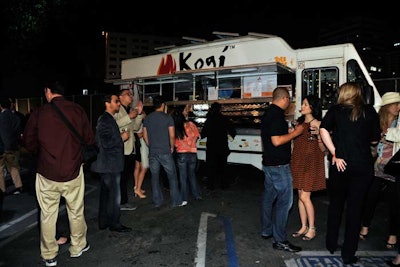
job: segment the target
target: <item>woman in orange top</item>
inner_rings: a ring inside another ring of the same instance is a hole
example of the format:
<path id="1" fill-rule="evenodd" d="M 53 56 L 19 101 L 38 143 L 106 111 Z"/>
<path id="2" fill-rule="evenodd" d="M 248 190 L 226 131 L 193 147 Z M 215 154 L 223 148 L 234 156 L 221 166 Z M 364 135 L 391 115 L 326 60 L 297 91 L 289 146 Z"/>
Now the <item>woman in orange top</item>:
<path id="1" fill-rule="evenodd" d="M 196 200 L 202 200 L 200 187 L 198 183 L 196 175 L 197 153 L 197 139 L 199 138 L 200 134 L 196 125 L 192 122 L 186 119 L 181 109 L 176 109 L 173 114 L 173 117 L 175 125 L 175 137 L 176 159 L 178 168 L 181 192 L 183 201 L 188 201 L 189 190 L 188 183 L 189 181 L 191 192 Z"/>

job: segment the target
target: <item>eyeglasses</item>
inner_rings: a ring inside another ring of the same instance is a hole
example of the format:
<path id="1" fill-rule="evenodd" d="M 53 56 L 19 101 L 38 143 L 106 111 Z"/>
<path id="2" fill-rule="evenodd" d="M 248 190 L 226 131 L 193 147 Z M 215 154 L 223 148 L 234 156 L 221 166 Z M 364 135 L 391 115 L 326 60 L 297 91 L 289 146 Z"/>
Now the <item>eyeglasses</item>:
<path id="1" fill-rule="evenodd" d="M 133 96 L 133 94 L 131 93 L 125 93 L 120 95 L 121 96 L 127 96 L 125 95 L 129 96 Z"/>

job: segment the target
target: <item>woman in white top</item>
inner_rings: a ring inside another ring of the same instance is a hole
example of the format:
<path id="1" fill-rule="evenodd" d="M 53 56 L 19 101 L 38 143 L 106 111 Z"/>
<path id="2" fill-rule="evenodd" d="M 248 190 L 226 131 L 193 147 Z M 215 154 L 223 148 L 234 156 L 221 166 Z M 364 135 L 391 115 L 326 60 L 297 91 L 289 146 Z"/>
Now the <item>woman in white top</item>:
<path id="1" fill-rule="evenodd" d="M 143 122 L 139 130 L 135 132 L 136 142 L 135 146 L 136 150 L 134 177 L 135 182 L 134 189 L 134 193 L 135 197 L 138 197 L 142 199 L 146 198 L 145 191 L 141 188 L 146 174 L 149 167 L 149 163 L 148 154 L 149 152 L 148 147 L 143 138 Z M 142 111 L 143 120 L 145 118 L 145 114 L 143 110 L 143 105 L 142 101 L 138 101 L 137 105 L 138 109 Z"/>

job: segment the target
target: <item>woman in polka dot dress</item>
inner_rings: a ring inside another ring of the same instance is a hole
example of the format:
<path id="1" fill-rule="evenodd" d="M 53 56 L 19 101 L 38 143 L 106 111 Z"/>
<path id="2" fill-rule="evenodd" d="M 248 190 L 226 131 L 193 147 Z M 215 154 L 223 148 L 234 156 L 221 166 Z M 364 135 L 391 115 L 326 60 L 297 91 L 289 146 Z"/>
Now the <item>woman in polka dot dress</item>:
<path id="1" fill-rule="evenodd" d="M 313 204 L 311 200 L 311 192 L 313 192 L 326 189 L 326 180 L 324 163 L 325 147 L 320 138 L 319 133 L 319 127 L 322 117 L 322 110 L 320 98 L 310 95 L 303 98 L 301 108 L 301 112 L 302 116 L 296 122 L 304 125 L 304 129 L 303 133 L 293 140 L 293 148 L 291 160 L 291 168 L 293 179 L 293 188 L 298 190 L 298 206 L 301 223 L 301 228 L 291 236 L 298 237 L 302 236 L 303 240 L 308 241 L 312 240 L 316 235 L 315 218 L 315 212 Z"/>

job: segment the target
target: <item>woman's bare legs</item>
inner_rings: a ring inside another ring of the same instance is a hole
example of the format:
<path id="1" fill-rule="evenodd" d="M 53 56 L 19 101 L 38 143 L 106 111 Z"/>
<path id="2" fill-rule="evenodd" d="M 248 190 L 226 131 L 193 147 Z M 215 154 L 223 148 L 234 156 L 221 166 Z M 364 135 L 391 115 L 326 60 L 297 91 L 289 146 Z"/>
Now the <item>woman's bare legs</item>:
<path id="1" fill-rule="evenodd" d="M 142 163 L 141 165 L 140 163 L 140 170 L 139 174 L 138 185 L 137 185 L 140 191 L 143 192 L 145 191 L 141 189 L 143 182 L 148 169 L 148 168 L 143 167 Z"/>
<path id="2" fill-rule="evenodd" d="M 139 198 L 146 198 L 146 195 L 144 195 L 144 190 L 141 189 L 144 179 L 145 175 L 147 171 L 147 168 L 144 168 L 141 162 L 136 161 L 135 164 L 135 186 L 134 191 L 135 195 L 139 196 Z"/>
<path id="3" fill-rule="evenodd" d="M 138 185 L 139 174 L 140 168 L 140 162 L 136 160 L 135 161 L 134 176 L 134 191 L 135 191 Z"/>
<path id="4" fill-rule="evenodd" d="M 369 228 L 364 226 L 362 226 L 360 232 L 359 236 L 361 240 L 365 240 L 368 234 Z"/>
<path id="5" fill-rule="evenodd" d="M 302 190 L 298 190 L 298 197 L 299 195 L 298 204 L 299 214 L 302 226 L 301 227 L 298 231 L 292 234 L 293 237 L 298 237 L 307 233 L 308 229 L 307 219 L 307 215 L 306 208 L 300 197 L 302 192 L 303 192 Z"/>
<path id="6" fill-rule="evenodd" d="M 397 240 L 397 236 L 395 235 L 389 235 L 386 246 L 387 249 L 392 249 L 396 248 Z"/>
<path id="7" fill-rule="evenodd" d="M 315 210 L 313 204 L 311 200 L 311 192 L 307 192 L 302 190 L 299 190 L 299 199 L 302 203 L 304 208 L 303 209 L 303 217 L 305 214 L 305 221 L 306 223 L 308 219 L 308 230 L 305 235 L 304 234 L 303 240 L 309 240 L 313 239 L 316 235 L 315 218 Z"/>

